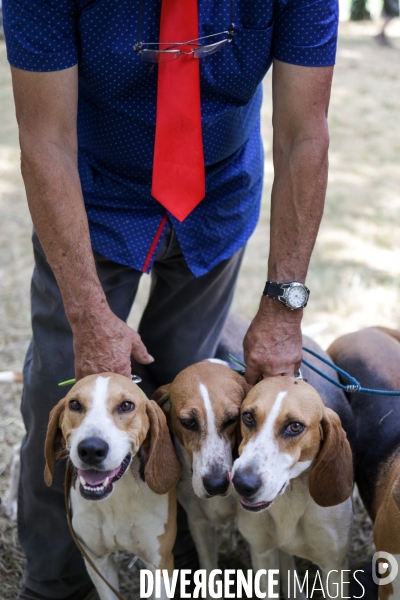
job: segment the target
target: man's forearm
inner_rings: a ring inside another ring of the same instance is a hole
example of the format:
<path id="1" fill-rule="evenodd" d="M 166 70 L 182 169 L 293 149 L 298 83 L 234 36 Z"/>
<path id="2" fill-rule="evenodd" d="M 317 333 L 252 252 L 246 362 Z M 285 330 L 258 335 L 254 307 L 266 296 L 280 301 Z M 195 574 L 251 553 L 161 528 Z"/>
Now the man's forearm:
<path id="1" fill-rule="evenodd" d="M 112 313 L 99 280 L 91 247 L 88 224 L 76 162 L 76 155 L 59 145 L 48 142 L 31 146 L 21 139 L 22 155 L 22 171 L 33 221 L 48 261 L 57 280 L 63 299 L 65 311 L 72 328 L 75 359 L 75 373 L 77 378 L 94 373 L 110 371 L 129 376 L 131 353 L 139 362 L 148 363 L 153 360 L 142 343 L 139 335 Z"/>
<path id="2" fill-rule="evenodd" d="M 283 283 L 293 281 L 305 281 L 308 267 L 322 215 L 327 181 L 327 151 L 328 139 L 324 136 L 322 140 L 303 141 L 290 144 L 286 153 L 280 147 L 276 161 L 276 173 L 272 194 L 270 251 L 268 269 L 268 280 Z M 245 355 L 248 366 L 246 373 L 247 380 L 253 384 L 262 376 L 285 374 L 292 374 L 300 366 L 301 356 L 301 322 L 303 310 L 290 310 L 279 301 L 262 296 L 258 312 L 249 329 L 244 342 Z"/>
<path id="3" fill-rule="evenodd" d="M 107 305 L 97 274 L 91 246 L 86 212 L 84 206 L 75 153 L 54 143 L 46 141 L 33 143 L 21 137 L 21 166 L 27 194 L 28 202 L 34 225 L 49 263 L 57 280 L 62 295 L 67 316 L 72 325 L 97 312 L 103 312 Z"/>
<path id="4" fill-rule="evenodd" d="M 32 219 L 48 261 L 57 280 L 63 300 L 66 314 L 72 329 L 75 360 L 75 374 L 78 379 L 86 375 L 109 371 L 129 376 L 131 371 L 130 355 L 138 361 L 146 364 L 153 361 L 137 333 L 111 311 L 99 280 L 91 246 L 87 216 L 84 205 L 77 163 L 78 144 L 77 135 L 78 71 L 76 65 L 65 70 L 50 72 L 33 72 L 12 68 L 13 85 L 17 118 L 19 126 L 23 175 Z"/>
<path id="5" fill-rule="evenodd" d="M 295 139 L 283 145 L 278 138 L 274 140 L 275 177 L 272 191 L 270 251 L 268 265 L 268 280 L 283 282 L 298 280 L 304 282 L 322 217 L 327 184 L 328 162 L 328 132 L 323 128 L 315 135 L 311 134 L 305 139 Z"/>
<path id="6" fill-rule="evenodd" d="M 333 67 L 312 68 L 297 66 L 274 60 L 273 81 L 274 125 L 274 141 L 273 148 L 275 177 L 272 191 L 270 248 L 267 279 L 277 282 L 305 281 L 311 255 L 316 239 L 323 211 L 327 180 L 328 158 L 328 137 L 327 118 Z M 261 377 L 277 375 L 292 375 L 300 366 L 302 354 L 301 322 L 303 310 L 290 310 L 277 300 L 262 296 L 258 311 L 250 326 L 244 341 L 245 358 L 248 366 L 245 375 L 249 383 L 254 384 Z"/>

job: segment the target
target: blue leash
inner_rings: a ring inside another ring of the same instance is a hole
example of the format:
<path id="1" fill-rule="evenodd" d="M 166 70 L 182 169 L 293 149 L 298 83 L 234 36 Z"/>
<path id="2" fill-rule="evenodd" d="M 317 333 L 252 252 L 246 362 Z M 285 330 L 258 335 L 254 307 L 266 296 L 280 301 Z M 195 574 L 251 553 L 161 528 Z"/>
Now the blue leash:
<path id="1" fill-rule="evenodd" d="M 312 365 L 303 358 L 302 363 L 319 375 L 337 387 L 348 393 L 366 393 L 378 395 L 393 396 L 400 396 L 400 391 L 391 391 L 371 389 L 362 387 L 358 380 L 353 377 L 345 371 L 320 355 L 314 351 L 306 347 L 301 347 L 304 351 L 310 354 L 340 374 L 344 379 L 348 380 L 351 384 L 344 385 L 330 377 Z M 245 369 L 246 366 L 231 355 L 228 356 L 231 360 Z"/>
<path id="2" fill-rule="evenodd" d="M 301 361 L 312 370 L 339 388 L 348 393 L 356 393 L 356 392 L 373 394 L 377 395 L 394 396 L 400 396 L 400 391 L 392 391 L 372 389 L 362 387 L 358 380 L 353 377 L 345 371 L 307 347 L 303 347 L 303 350 L 309 353 L 339 373 L 345 379 L 351 382 L 349 385 L 344 385 L 336 381 L 312 365 L 304 359 Z"/>

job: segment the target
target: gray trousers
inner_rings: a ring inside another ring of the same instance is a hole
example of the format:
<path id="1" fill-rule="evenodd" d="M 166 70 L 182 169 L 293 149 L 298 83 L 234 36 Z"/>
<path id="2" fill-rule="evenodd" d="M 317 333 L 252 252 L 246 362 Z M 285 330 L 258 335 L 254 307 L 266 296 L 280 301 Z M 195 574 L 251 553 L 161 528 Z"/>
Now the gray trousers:
<path id="1" fill-rule="evenodd" d="M 67 597 L 89 581 L 83 561 L 70 535 L 67 524 L 63 497 L 64 461 L 56 463 L 53 485 L 49 489 L 44 482 L 44 445 L 49 413 L 52 408 L 65 394 L 65 388 L 57 387 L 59 382 L 74 376 L 72 335 L 57 284 L 35 233 L 33 239 L 35 262 L 31 291 L 33 339 L 28 350 L 24 367 L 24 386 L 21 409 L 26 431 L 21 450 L 21 474 L 19 490 L 18 519 L 20 543 L 27 559 L 23 581 L 27 587 L 53 600 Z M 243 253 L 243 249 L 202 277 L 195 278 L 187 266 L 174 231 L 170 228 L 164 238 L 153 267 L 150 297 L 141 320 L 139 332 L 155 362 L 147 368 L 134 364 L 134 372 L 139 372 L 144 378 L 143 387 L 149 395 L 156 386 L 170 382 L 183 368 L 202 359 L 214 356 L 230 306 Z M 96 255 L 98 274 L 109 304 L 113 312 L 124 321 L 128 318 L 142 273 Z M 183 524 L 174 552 L 178 554 L 190 551 L 186 544 L 192 544 Z"/>

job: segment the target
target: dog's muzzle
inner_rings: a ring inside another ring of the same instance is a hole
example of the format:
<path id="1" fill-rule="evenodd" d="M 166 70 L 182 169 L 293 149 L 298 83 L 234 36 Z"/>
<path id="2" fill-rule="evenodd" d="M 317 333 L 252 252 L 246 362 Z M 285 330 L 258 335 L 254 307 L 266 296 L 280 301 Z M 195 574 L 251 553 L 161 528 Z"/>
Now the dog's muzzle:
<path id="1" fill-rule="evenodd" d="M 86 469 L 76 469 L 77 476 L 79 480 L 79 490 L 83 498 L 89 500 L 102 500 L 108 498 L 113 491 L 115 482 L 119 480 L 124 474 L 128 468 L 132 459 L 132 455 L 129 453 L 117 468 L 109 471 L 102 471 L 94 468 Z"/>

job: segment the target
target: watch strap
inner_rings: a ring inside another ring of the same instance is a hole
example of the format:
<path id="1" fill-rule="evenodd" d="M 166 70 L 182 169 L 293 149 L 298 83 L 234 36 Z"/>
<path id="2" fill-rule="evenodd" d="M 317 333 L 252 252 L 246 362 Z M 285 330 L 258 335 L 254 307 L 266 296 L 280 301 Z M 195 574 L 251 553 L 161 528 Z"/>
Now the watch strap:
<path id="1" fill-rule="evenodd" d="M 283 295 L 284 291 L 284 289 L 281 284 L 277 282 L 267 281 L 264 289 L 263 294 L 264 295 L 277 300 Z"/>

